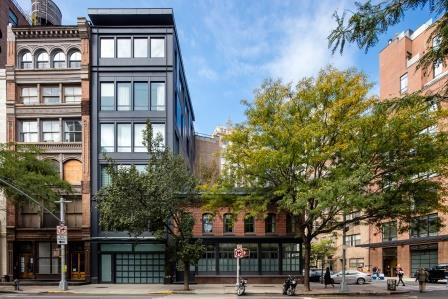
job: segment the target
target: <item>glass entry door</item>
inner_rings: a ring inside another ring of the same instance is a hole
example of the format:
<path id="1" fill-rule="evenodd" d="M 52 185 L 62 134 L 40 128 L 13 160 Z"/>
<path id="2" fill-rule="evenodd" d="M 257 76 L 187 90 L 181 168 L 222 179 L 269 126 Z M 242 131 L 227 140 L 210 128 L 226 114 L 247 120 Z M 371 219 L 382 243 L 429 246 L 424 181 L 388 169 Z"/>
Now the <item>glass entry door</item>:
<path id="1" fill-rule="evenodd" d="M 84 252 L 72 252 L 71 255 L 71 279 L 74 280 L 85 280 L 85 256 Z"/>
<path id="2" fill-rule="evenodd" d="M 32 254 L 30 253 L 21 253 L 19 256 L 19 277 L 23 279 L 29 279 L 33 277 L 34 260 Z"/>

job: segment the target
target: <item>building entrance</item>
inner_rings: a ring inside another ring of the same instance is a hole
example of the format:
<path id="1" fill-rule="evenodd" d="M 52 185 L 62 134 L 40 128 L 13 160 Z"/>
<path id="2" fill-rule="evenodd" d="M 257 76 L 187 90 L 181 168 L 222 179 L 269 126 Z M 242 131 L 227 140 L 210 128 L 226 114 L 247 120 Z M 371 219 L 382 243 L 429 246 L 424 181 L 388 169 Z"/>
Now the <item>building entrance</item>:
<path id="1" fill-rule="evenodd" d="M 383 248 L 383 267 L 382 271 L 386 277 L 390 277 L 395 276 L 395 272 L 397 264 L 397 250 L 396 246 L 391 248 Z"/>

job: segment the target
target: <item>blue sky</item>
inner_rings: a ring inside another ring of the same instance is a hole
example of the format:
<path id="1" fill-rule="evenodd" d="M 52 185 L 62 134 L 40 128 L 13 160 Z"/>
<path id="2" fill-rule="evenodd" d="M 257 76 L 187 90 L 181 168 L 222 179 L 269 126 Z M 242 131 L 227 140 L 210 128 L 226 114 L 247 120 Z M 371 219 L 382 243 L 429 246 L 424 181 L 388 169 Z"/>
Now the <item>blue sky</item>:
<path id="1" fill-rule="evenodd" d="M 267 78 L 281 79 L 285 82 L 296 82 L 305 76 L 313 76 L 325 65 L 332 64 L 340 68 L 355 67 L 365 72 L 375 84 L 378 80 L 378 53 L 387 44 L 387 40 L 407 28 L 415 29 L 432 17 L 427 9 L 410 11 L 401 23 L 393 27 L 381 37 L 379 43 L 367 53 L 354 47 L 347 48 L 343 55 L 332 55 L 327 46 L 327 35 L 335 25 L 332 15 L 335 10 L 352 8 L 354 1 L 308 0 L 170 0 L 161 1 L 145 0 L 54 0 L 62 10 L 64 24 L 76 24 L 76 16 L 86 16 L 88 7 L 169 7 L 174 9 L 176 23 L 179 34 L 188 83 L 196 117 L 195 127 L 197 132 L 210 134 L 217 125 L 223 125 L 229 120 L 235 123 L 244 120 L 244 107 L 239 103 L 243 99 L 252 100 L 254 90 Z M 17 0 L 25 11 L 30 11 L 30 0 Z M 372 95 L 378 92 L 377 84 L 371 91 Z"/>

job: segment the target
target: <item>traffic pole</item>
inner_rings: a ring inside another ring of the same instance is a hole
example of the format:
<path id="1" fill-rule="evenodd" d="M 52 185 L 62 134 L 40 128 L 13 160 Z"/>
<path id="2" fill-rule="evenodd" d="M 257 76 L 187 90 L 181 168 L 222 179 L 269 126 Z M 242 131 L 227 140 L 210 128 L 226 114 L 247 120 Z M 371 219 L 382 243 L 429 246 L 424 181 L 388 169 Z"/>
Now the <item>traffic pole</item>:
<path id="1" fill-rule="evenodd" d="M 61 255 L 60 253 L 61 259 L 61 279 L 59 285 L 59 289 L 62 291 L 66 291 L 68 288 L 68 286 L 66 278 L 66 249 L 64 241 L 61 244 Z M 61 197 L 59 201 L 55 202 L 60 204 L 60 226 L 65 226 L 65 203 L 71 202 L 72 201 L 67 201 L 63 198 Z M 67 240 L 68 242 L 68 238 L 67 236 Z"/>
<path id="2" fill-rule="evenodd" d="M 240 259 L 241 258 L 237 257 L 237 282 L 236 284 L 238 289 L 240 282 Z"/>

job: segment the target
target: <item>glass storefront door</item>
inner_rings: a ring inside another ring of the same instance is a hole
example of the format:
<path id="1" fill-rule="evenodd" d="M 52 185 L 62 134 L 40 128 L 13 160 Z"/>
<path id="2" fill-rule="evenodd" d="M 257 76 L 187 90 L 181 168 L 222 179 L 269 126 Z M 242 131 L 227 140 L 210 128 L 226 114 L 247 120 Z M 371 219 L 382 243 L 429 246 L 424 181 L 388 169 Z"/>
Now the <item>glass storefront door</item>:
<path id="1" fill-rule="evenodd" d="M 84 280 L 85 278 L 85 256 L 84 252 L 73 252 L 72 251 L 70 260 L 71 264 L 70 263 L 71 271 L 71 279 L 74 280 Z"/>

